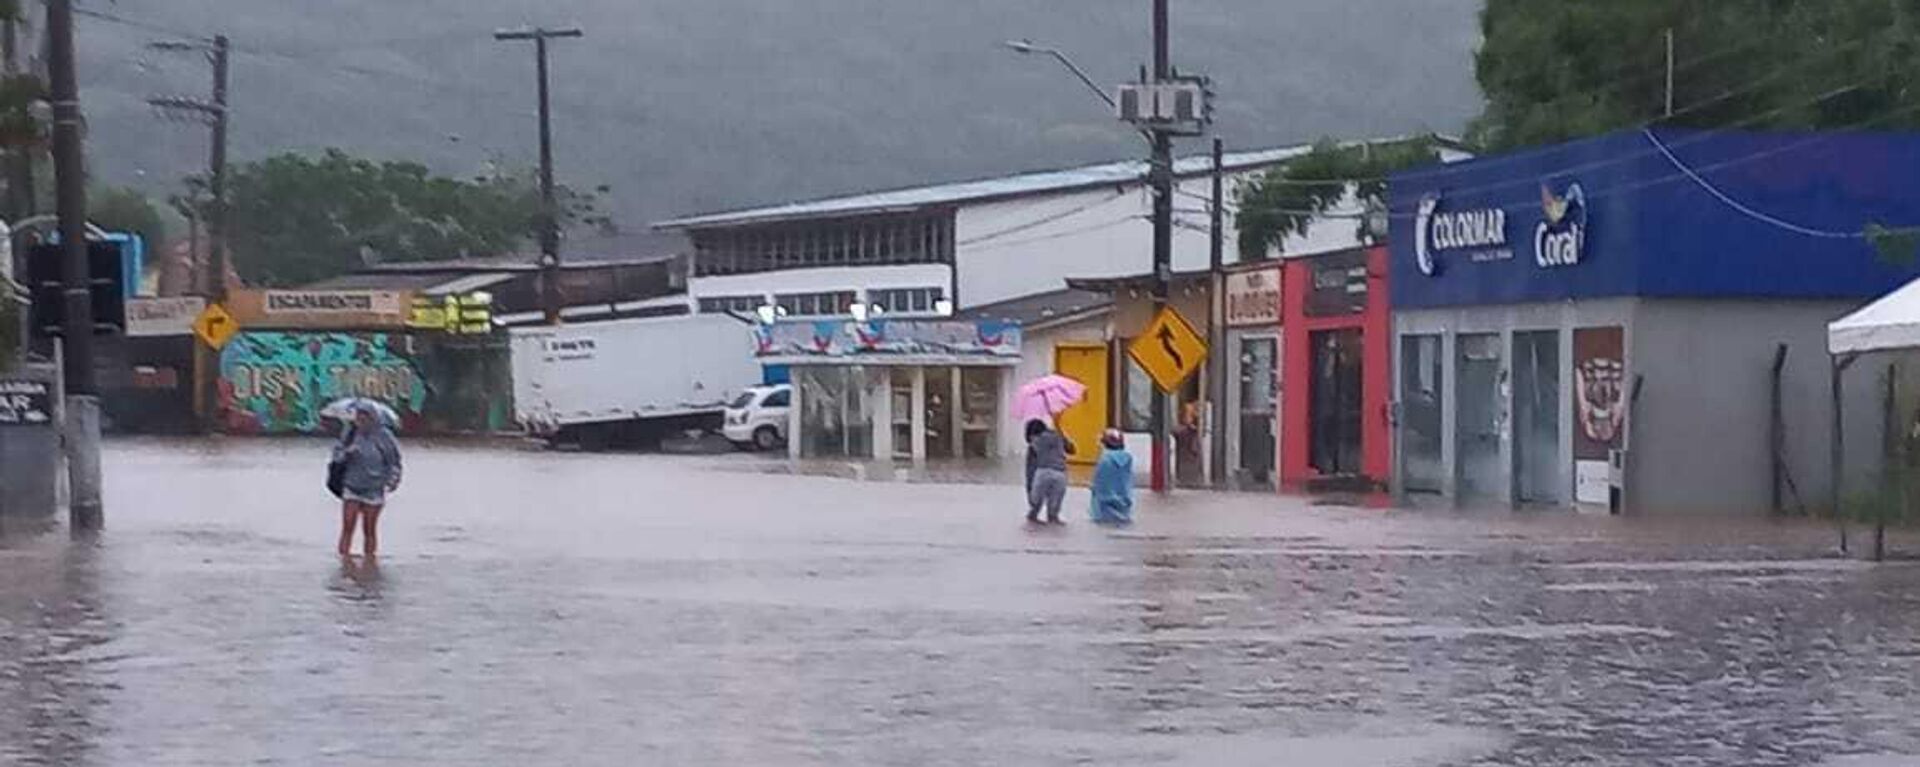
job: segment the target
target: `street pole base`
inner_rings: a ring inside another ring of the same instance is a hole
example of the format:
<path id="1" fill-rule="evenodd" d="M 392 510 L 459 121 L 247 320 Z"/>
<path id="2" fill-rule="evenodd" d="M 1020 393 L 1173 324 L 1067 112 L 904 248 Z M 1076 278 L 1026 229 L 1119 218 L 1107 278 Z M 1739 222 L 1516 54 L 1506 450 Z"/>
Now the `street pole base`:
<path id="1" fill-rule="evenodd" d="M 104 525 L 100 452 L 101 435 L 99 398 L 92 395 L 74 395 L 65 399 L 66 431 L 64 443 L 69 475 L 69 513 L 71 530 L 75 535 L 100 530 Z"/>

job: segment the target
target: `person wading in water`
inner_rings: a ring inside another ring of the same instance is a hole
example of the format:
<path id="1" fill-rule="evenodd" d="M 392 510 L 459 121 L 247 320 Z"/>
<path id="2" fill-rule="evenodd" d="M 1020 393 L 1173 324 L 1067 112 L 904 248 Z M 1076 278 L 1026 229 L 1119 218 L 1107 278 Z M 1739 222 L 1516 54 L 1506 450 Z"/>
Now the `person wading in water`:
<path id="1" fill-rule="evenodd" d="M 378 544 L 378 519 L 386 503 L 387 495 L 399 487 L 402 475 L 402 460 L 400 447 L 391 429 L 373 405 L 359 402 L 353 408 L 353 420 L 333 449 L 332 462 L 339 466 L 342 512 L 338 551 L 340 557 L 349 557 L 356 523 L 362 530 L 364 555 L 370 559 L 376 555 Z"/>

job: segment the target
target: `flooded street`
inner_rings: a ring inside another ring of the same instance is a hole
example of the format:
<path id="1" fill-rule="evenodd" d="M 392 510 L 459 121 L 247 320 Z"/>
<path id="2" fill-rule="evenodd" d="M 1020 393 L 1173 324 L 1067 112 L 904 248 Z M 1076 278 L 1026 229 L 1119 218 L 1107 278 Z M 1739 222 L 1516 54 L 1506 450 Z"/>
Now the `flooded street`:
<path id="1" fill-rule="evenodd" d="M 759 458 L 546 454 L 495 448 L 409 446 L 407 481 L 385 516 L 379 568 L 343 568 L 332 552 L 338 512 L 322 488 L 324 442 L 115 442 L 107 452 L 108 532 L 96 546 L 69 544 L 64 534 L 0 541 L 0 763 L 39 765 L 683 764 L 908 765 L 1920 765 L 1920 566 L 1830 560 L 1831 530 L 1756 522 L 1685 527 L 1586 517 L 1375 511 L 1254 495 L 1146 497 L 1135 529 L 1113 533 L 1084 523 L 1085 490 L 1073 491 L 1066 530 L 1027 531 L 1015 488 L 855 481 L 769 472 Z"/>

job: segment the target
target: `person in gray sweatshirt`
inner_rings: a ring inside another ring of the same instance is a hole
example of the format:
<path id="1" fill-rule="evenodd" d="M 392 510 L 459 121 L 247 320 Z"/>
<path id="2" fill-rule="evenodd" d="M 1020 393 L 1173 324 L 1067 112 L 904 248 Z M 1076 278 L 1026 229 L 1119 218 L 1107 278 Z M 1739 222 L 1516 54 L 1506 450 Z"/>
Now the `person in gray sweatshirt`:
<path id="1" fill-rule="evenodd" d="M 379 517 L 387 502 L 387 495 L 400 487 L 403 466 L 400 447 L 390 428 L 375 408 L 364 403 L 356 403 L 353 409 L 354 420 L 333 448 L 331 461 L 343 465 L 341 496 L 342 502 L 342 525 L 338 545 L 338 555 L 348 557 L 356 523 L 362 530 L 364 555 L 370 559 L 376 555 L 378 546 L 377 527 Z"/>
<path id="2" fill-rule="evenodd" d="M 1063 525 L 1060 513 L 1067 487 L 1066 456 L 1075 452 L 1075 446 L 1060 433 L 1052 429 L 1044 422 L 1036 419 L 1027 423 L 1028 450 L 1026 457 L 1026 485 L 1029 507 L 1027 522 L 1035 524 L 1041 523 L 1040 514 L 1043 505 L 1047 512 L 1046 524 Z"/>

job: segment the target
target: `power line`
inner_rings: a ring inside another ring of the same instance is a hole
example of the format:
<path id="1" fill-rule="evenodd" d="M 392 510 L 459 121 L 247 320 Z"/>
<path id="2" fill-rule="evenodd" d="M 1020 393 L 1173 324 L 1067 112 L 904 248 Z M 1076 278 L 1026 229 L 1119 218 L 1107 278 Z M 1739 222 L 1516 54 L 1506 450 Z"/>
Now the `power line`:
<path id="1" fill-rule="evenodd" d="M 1739 202 L 1702 177 L 1673 154 L 1650 129 L 1642 129 L 1642 134 L 1671 164 L 1700 187 L 1729 207 L 1749 217 L 1782 229 L 1813 237 L 1836 239 L 1864 239 L 1864 232 L 1841 232 L 1816 229 L 1796 224 L 1765 213 Z"/>
<path id="2" fill-rule="evenodd" d="M 1118 191 L 1111 195 L 1067 210 L 1045 215 L 1033 220 L 956 242 L 956 246 L 971 245 L 988 241 L 1066 219 L 1107 205 L 1117 200 L 1128 196 L 1128 192 Z"/>

